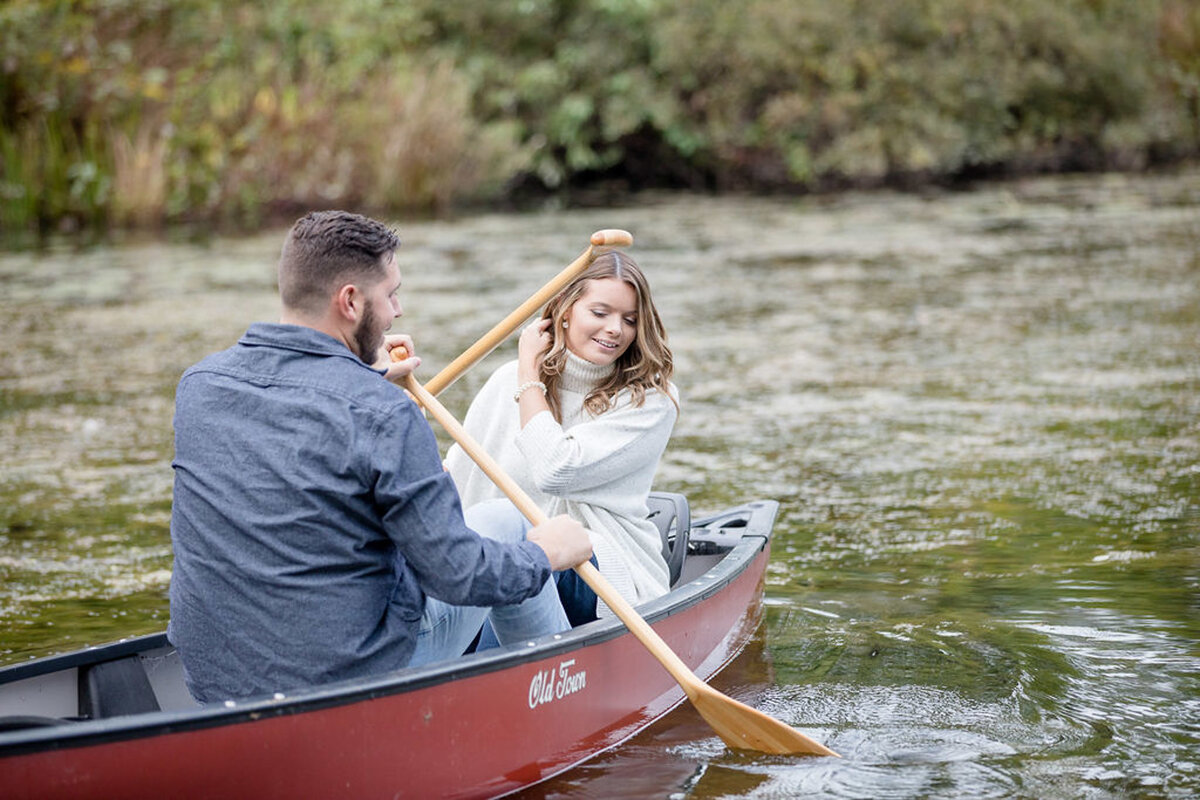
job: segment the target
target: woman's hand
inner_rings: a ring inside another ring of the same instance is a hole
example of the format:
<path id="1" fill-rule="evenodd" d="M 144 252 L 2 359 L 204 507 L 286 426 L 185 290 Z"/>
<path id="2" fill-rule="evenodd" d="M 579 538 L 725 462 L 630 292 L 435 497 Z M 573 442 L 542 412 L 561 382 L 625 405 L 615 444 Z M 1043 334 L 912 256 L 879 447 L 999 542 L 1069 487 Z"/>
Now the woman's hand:
<path id="1" fill-rule="evenodd" d="M 519 338 L 518 353 L 518 379 L 520 383 L 538 380 L 540 372 L 540 365 L 552 343 L 552 336 L 550 332 L 551 319 L 540 319 L 524 328 Z"/>

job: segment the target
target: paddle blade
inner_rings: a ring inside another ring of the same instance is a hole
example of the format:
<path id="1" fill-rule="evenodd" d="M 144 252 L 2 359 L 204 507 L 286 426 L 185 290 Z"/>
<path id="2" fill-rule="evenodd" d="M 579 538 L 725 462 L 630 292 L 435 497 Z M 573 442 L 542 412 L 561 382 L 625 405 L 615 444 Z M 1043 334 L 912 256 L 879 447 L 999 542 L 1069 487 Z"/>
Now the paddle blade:
<path id="1" fill-rule="evenodd" d="M 819 755 L 840 757 L 837 753 L 787 725 L 766 714 L 737 701 L 700 682 L 695 688 L 690 698 L 695 708 L 727 745 L 733 749 L 753 750 L 770 754 L 790 754 Z"/>

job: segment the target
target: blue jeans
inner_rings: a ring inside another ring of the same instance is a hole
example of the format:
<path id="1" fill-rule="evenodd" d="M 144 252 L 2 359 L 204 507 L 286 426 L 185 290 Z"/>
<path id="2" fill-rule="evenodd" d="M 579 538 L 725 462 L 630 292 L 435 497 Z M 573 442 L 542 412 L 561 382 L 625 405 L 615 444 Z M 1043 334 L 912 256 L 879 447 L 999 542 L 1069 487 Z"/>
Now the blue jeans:
<path id="1" fill-rule="evenodd" d="M 596 610 L 598 598 L 594 591 L 583 580 L 574 569 L 553 572 L 553 579 L 560 602 L 572 628 L 598 619 Z M 485 622 L 475 649 L 476 652 L 500 646 L 498 639 L 490 624 Z M 598 559 L 593 555 L 590 559 L 592 566 L 598 567 Z"/>
<path id="2" fill-rule="evenodd" d="M 505 644 L 528 640 L 569 629 L 570 624 L 559 598 L 553 577 L 546 582 L 538 594 L 516 605 L 487 607 L 457 606 L 427 596 L 417 638 L 417 645 L 408 665 L 416 666 L 461 656 L 487 620 L 500 643 Z M 530 525 L 510 501 L 502 499 L 483 502 L 466 509 L 464 517 L 469 527 L 484 537 L 505 543 L 515 543 L 524 539 Z"/>
<path id="3" fill-rule="evenodd" d="M 572 569 L 554 573 L 554 579 L 557 585 L 557 592 L 572 627 L 576 627 L 598 619 L 597 608 L 598 597 L 576 571 Z M 594 554 L 589 561 L 595 567 L 600 567 Z"/>

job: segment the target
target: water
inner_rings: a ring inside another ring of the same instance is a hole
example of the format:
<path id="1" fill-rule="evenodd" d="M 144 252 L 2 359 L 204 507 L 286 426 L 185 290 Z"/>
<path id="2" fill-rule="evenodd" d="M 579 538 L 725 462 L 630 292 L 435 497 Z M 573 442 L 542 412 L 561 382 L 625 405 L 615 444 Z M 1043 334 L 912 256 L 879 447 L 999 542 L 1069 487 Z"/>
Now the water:
<path id="1" fill-rule="evenodd" d="M 1106 176 L 1041 179 L 924 196 L 866 193 L 816 199 L 654 197 L 635 207 L 400 223 L 406 318 L 397 326 L 414 333 L 429 377 L 577 255 L 594 229 L 621 226 L 636 236 L 631 252 L 648 270 L 675 349 L 685 407 L 659 478 L 661 488 L 688 493 L 700 513 L 756 496 L 782 502 L 768 579 L 766 623 L 752 649 L 715 682 L 719 689 L 796 726 L 845 755 L 843 760 L 772 757 L 727 751 L 687 707 L 598 760 L 524 793 L 525 798 L 1021 797 L 1038 798 L 1190 797 L 1200 791 L 1200 397 L 1200 172 L 1151 177 Z M 172 392 L 183 367 L 235 340 L 250 320 L 276 317 L 272 266 L 283 231 L 197 244 L 146 240 L 84 250 L 1 255 L 0 444 L 7 455 L 0 470 L 0 661 L 9 662 L 163 628 L 167 613 Z M 457 414 L 510 344 L 446 392 L 444 399 Z"/>

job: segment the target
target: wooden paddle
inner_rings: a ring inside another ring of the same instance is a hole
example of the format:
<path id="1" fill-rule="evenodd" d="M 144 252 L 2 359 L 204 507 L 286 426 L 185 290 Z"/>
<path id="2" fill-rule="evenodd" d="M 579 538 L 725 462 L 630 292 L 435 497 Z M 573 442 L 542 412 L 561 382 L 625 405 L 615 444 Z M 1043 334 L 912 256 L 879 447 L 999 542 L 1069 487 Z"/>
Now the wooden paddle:
<path id="1" fill-rule="evenodd" d="M 434 396 L 438 395 L 477 362 L 486 356 L 501 343 L 520 325 L 590 265 L 598 247 L 624 247 L 632 244 L 632 235 L 626 231 L 618 229 L 603 229 L 591 234 L 589 247 L 574 261 L 469 348 L 426 383 L 425 388 Z"/>
<path id="2" fill-rule="evenodd" d="M 724 695 L 699 679 L 625 599 L 607 581 L 589 561 L 574 568 L 582 578 L 677 681 L 695 708 L 727 745 L 733 748 L 752 750 L 773 754 L 804 754 L 837 756 L 838 754 L 794 729 L 761 712 Z M 466 431 L 435 397 L 410 374 L 406 379 L 406 388 L 438 421 L 493 482 L 508 496 L 522 513 L 535 525 L 546 522 L 547 516 Z"/>

